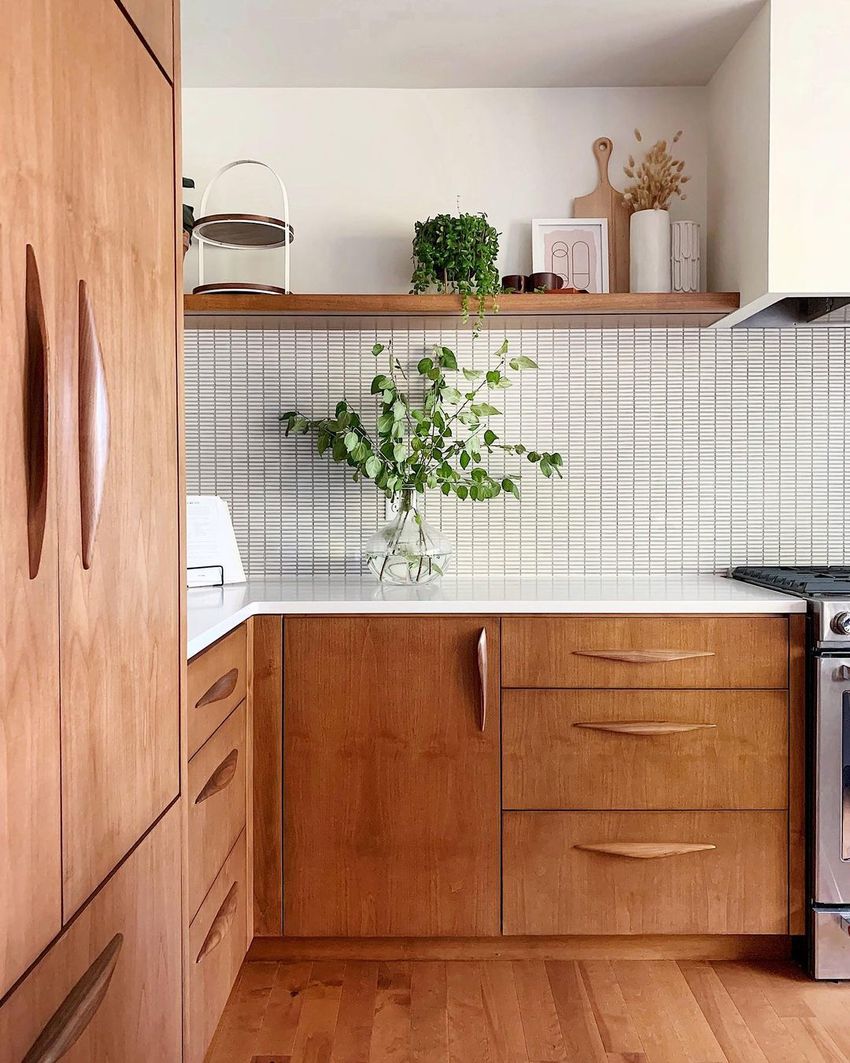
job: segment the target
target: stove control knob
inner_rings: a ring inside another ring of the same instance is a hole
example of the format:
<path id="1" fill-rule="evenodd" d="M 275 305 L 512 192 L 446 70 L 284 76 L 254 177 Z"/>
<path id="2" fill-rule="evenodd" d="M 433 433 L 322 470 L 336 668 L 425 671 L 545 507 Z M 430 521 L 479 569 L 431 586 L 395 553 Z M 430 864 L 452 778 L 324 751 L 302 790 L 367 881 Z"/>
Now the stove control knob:
<path id="1" fill-rule="evenodd" d="M 831 621 L 831 627 L 834 632 L 840 635 L 846 636 L 850 635 L 850 612 L 844 611 L 835 614 Z"/>

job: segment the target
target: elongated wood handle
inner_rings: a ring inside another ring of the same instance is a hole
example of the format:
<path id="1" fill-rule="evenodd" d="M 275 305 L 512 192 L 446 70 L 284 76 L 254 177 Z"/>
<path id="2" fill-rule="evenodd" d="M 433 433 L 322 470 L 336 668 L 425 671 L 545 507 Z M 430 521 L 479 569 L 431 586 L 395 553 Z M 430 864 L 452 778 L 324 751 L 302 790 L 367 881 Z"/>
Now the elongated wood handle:
<path id="1" fill-rule="evenodd" d="M 668 842 L 613 842 L 576 844 L 574 848 L 585 851 L 635 859 L 654 859 L 716 849 L 713 844 Z"/>
<path id="2" fill-rule="evenodd" d="M 109 451 L 110 419 L 108 394 L 102 352 L 98 338 L 93 310 L 86 281 L 79 281 L 79 449 L 82 562 L 84 570 L 91 568 L 96 534 L 101 515 Z"/>
<path id="3" fill-rule="evenodd" d="M 38 268 L 35 252 L 32 246 L 26 245 L 25 297 L 25 375 L 24 408 L 29 578 L 35 579 L 39 571 L 46 525 L 49 463 L 49 343 Z"/>
<path id="4" fill-rule="evenodd" d="M 605 659 L 619 662 L 640 664 L 645 663 L 660 663 L 714 656 L 714 651 L 693 650 L 644 649 L 646 650 L 578 650 L 572 651 L 575 655 Z"/>
<path id="5" fill-rule="evenodd" d="M 237 910 L 238 882 L 234 882 L 230 888 L 219 910 L 214 918 L 195 961 L 197 965 L 220 945 L 226 936 Z"/>
<path id="6" fill-rule="evenodd" d="M 107 992 L 118 961 L 123 942 L 123 935 L 119 933 L 114 936 L 106 947 L 76 984 L 51 1018 L 23 1059 L 22 1063 L 55 1063 L 63 1057 L 82 1035 L 96 1013 Z"/>
<path id="7" fill-rule="evenodd" d="M 703 729 L 710 729 L 718 727 L 713 723 L 677 723 L 658 721 L 611 721 L 609 722 L 577 722 L 575 726 L 588 729 L 625 734 L 653 736 L 688 732 Z"/>
<path id="8" fill-rule="evenodd" d="M 195 800 L 195 804 L 199 804 L 208 799 L 228 786 L 235 776 L 238 760 L 238 750 L 234 748 L 214 771 L 199 793 Z"/>
<path id="9" fill-rule="evenodd" d="M 484 732 L 486 727 L 488 703 L 488 668 L 487 635 L 486 628 L 482 628 L 479 637 L 477 647 L 477 660 L 480 689 L 480 731 Z"/>
<path id="10" fill-rule="evenodd" d="M 609 164 L 613 146 L 611 139 L 606 137 L 600 137 L 595 140 L 593 146 L 593 150 L 597 163 L 599 178 L 599 183 L 601 187 L 610 187 L 609 170 Z"/>
<path id="11" fill-rule="evenodd" d="M 238 668 L 233 668 L 215 681 L 196 703 L 195 707 L 200 708 L 228 697 L 235 689 L 238 679 L 239 672 Z"/>

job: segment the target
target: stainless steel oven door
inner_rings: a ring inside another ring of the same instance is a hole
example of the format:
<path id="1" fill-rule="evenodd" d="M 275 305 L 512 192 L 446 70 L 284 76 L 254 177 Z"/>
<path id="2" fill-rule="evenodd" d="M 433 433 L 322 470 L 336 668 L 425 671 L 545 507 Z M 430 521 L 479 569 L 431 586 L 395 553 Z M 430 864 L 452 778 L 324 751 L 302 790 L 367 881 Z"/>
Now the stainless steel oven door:
<path id="1" fill-rule="evenodd" d="M 850 904 L 850 657 L 817 657 L 814 787 L 814 903 L 830 905 Z"/>

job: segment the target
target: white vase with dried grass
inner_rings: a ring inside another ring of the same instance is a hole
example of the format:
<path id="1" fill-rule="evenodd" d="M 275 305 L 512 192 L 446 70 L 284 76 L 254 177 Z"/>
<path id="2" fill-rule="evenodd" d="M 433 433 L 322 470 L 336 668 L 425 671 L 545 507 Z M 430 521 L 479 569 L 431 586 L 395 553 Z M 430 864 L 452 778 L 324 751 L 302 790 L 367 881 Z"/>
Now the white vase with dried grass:
<path id="1" fill-rule="evenodd" d="M 681 188 L 689 179 L 684 173 L 684 162 L 673 158 L 666 140 L 659 140 L 649 150 L 639 165 L 631 155 L 623 172 L 634 182 L 624 192 L 624 199 L 633 208 L 630 224 L 630 291 L 635 292 L 671 292 L 671 235 L 669 206 L 674 196 L 687 199 Z M 676 144 L 683 134 L 679 130 L 672 139 L 672 144 Z M 642 134 L 635 128 L 635 140 L 642 143 Z"/>

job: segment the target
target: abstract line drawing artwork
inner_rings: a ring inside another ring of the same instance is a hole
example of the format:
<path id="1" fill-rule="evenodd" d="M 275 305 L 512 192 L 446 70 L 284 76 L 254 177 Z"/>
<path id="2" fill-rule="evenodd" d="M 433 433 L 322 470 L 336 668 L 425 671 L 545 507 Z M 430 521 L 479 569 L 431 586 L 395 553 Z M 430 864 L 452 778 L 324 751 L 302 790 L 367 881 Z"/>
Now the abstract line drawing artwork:
<path id="1" fill-rule="evenodd" d="M 566 287 L 594 293 L 608 292 L 607 219 L 535 219 L 532 223 L 532 247 L 533 271 L 538 272 L 544 271 L 554 273 L 562 278 Z"/>

